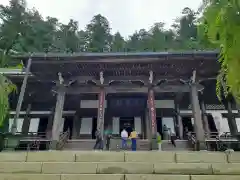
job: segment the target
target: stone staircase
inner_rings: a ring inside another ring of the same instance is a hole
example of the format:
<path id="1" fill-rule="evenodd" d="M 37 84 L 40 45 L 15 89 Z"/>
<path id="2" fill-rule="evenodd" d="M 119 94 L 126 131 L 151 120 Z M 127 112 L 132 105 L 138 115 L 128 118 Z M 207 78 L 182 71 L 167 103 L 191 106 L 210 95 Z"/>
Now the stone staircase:
<path id="1" fill-rule="evenodd" d="M 236 152 L 223 153 L 217 152 L 189 152 L 185 151 L 179 152 L 156 152 L 152 151 L 127 152 L 106 152 L 82 151 L 78 152 L 70 151 L 44 151 L 40 152 L 4 152 L 0 153 L 0 180 L 240 180 L 240 153 Z"/>
<path id="2" fill-rule="evenodd" d="M 95 140 L 83 139 L 81 140 L 68 140 L 68 141 L 65 145 L 64 150 L 72 150 L 74 151 L 79 150 L 83 151 L 88 150 L 92 150 L 94 146 L 95 142 Z M 165 151 L 182 151 L 191 150 L 188 145 L 188 141 L 182 140 L 176 140 L 176 148 L 170 143 L 167 141 L 163 140 L 162 145 L 162 150 Z M 148 140 L 138 140 L 137 145 L 137 150 L 144 151 L 150 150 L 149 149 L 149 145 Z M 111 143 L 111 150 L 116 151 L 120 149 L 121 145 L 121 140 L 119 139 L 114 139 Z M 130 151 L 130 148 L 129 149 Z"/>

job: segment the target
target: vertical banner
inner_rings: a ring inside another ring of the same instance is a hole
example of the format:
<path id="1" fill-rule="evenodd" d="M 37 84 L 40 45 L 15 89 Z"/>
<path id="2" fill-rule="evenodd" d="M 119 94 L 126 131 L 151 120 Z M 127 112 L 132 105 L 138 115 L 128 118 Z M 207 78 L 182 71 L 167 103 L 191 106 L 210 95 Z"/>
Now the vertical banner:
<path id="1" fill-rule="evenodd" d="M 98 130 L 99 128 L 102 133 L 103 131 L 104 122 L 104 118 L 105 106 L 104 108 L 105 102 L 105 93 L 104 89 L 101 89 L 100 93 L 99 94 L 98 114 L 98 122 L 97 120 L 98 124 Z"/>
<path id="2" fill-rule="evenodd" d="M 154 92 L 151 88 L 149 91 L 148 97 L 149 111 L 151 119 L 151 124 L 152 128 L 151 126 L 152 130 L 152 134 L 155 134 L 156 132 L 156 112 L 155 101 Z"/>

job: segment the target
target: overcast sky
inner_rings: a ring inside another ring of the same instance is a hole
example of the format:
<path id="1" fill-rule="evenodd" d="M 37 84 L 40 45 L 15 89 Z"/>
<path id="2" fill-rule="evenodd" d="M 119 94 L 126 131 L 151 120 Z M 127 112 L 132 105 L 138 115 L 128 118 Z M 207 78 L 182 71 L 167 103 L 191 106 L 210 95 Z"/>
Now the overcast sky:
<path id="1" fill-rule="evenodd" d="M 43 17 L 50 16 L 58 18 L 62 22 L 67 23 L 70 18 L 77 20 L 79 23 L 79 28 L 84 29 L 86 24 L 90 21 L 93 16 L 100 13 L 108 19 L 110 23 L 113 32 L 120 31 L 122 35 L 126 37 L 131 34 L 135 31 L 145 27 L 147 29 L 156 22 L 165 22 L 167 27 L 170 27 L 175 18 L 181 14 L 181 10 L 185 7 L 189 7 L 195 10 L 198 8 L 202 0 L 27 0 L 28 6 L 30 8 L 34 7 L 39 10 Z M 7 4 L 9 0 L 0 0 L 0 3 Z"/>

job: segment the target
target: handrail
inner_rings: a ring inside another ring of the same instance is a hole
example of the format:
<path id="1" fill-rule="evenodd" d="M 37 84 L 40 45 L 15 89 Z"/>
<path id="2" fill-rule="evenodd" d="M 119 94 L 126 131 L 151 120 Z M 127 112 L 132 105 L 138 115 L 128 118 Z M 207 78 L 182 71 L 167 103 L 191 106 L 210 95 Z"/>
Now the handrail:
<path id="1" fill-rule="evenodd" d="M 61 133 L 59 139 L 58 143 L 57 144 L 57 150 L 62 150 L 67 142 L 69 138 L 70 132 L 69 128 L 67 131 Z"/>
<path id="2" fill-rule="evenodd" d="M 192 146 L 190 147 L 194 149 L 192 150 L 196 150 L 196 140 L 195 136 L 193 132 L 191 132 L 187 133 L 187 134 L 189 145 L 190 146 Z"/>

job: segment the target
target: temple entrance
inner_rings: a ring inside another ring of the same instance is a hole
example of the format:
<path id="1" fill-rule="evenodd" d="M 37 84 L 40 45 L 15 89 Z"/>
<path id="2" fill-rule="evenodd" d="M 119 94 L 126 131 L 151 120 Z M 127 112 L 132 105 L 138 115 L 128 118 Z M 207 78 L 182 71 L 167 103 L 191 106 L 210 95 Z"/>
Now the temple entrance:
<path id="1" fill-rule="evenodd" d="M 128 133 L 129 137 L 130 135 L 130 134 L 132 131 L 134 127 L 134 117 L 120 117 L 120 130 L 119 135 L 124 128 Z"/>
<path id="2" fill-rule="evenodd" d="M 187 133 L 190 132 L 194 132 L 194 130 L 191 118 L 192 117 L 188 116 L 186 117 L 182 117 L 183 131 L 183 135 L 184 139 L 187 139 Z"/>

